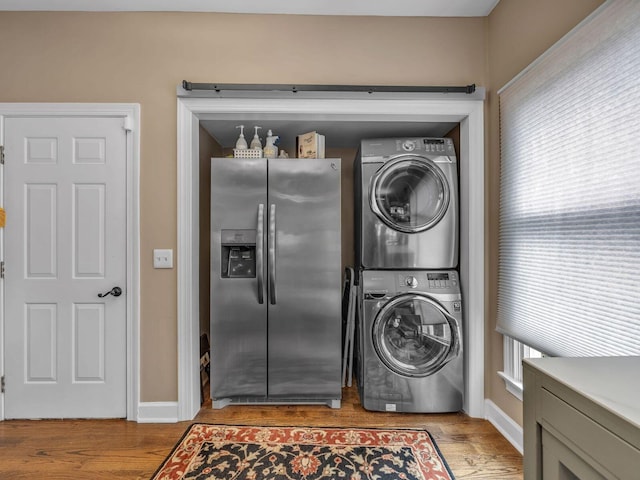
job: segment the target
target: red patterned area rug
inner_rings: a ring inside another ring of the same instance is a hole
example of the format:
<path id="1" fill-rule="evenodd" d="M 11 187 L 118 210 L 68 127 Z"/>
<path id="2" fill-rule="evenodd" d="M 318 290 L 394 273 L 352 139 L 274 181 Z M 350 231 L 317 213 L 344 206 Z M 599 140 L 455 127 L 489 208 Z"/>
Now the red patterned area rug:
<path id="1" fill-rule="evenodd" d="M 453 475 L 429 433 L 423 430 L 293 427 L 264 427 L 193 424 L 152 478 L 152 480 L 293 480 L 454 480 Z"/>

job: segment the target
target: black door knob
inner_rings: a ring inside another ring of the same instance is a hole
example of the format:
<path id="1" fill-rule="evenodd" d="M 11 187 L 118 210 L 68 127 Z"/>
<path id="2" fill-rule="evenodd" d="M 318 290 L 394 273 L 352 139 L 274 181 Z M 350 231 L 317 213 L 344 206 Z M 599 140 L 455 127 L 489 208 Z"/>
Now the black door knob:
<path id="1" fill-rule="evenodd" d="M 102 298 L 105 297 L 109 295 L 114 295 L 112 296 L 117 297 L 122 294 L 122 290 L 120 287 L 116 286 L 117 287 L 114 287 L 109 291 L 105 293 L 98 294 L 98 297 Z"/>

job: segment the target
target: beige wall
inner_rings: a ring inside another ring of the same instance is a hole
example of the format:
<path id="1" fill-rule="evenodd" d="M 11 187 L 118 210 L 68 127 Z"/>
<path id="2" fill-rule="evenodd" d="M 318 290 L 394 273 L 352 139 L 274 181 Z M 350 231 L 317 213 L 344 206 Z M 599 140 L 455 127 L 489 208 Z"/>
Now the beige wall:
<path id="1" fill-rule="evenodd" d="M 176 270 L 153 270 L 152 265 L 152 248 L 176 248 L 176 86 L 184 79 L 195 82 L 318 84 L 447 85 L 486 84 L 486 18 L 390 18 L 368 17 L 266 16 L 194 13 L 94 13 L 0 12 L 0 102 L 133 102 L 141 104 L 141 398 L 144 402 L 177 400 L 177 287 Z"/>
<path id="2" fill-rule="evenodd" d="M 200 219 L 199 224 L 200 234 L 199 257 L 200 261 L 199 282 L 200 301 L 199 305 L 200 317 L 200 333 L 209 335 L 210 331 L 210 246 L 210 218 L 211 190 L 210 186 L 211 166 L 210 158 L 223 156 L 222 146 L 212 138 L 204 128 L 200 127 L 199 132 L 199 155 L 200 159 L 199 172 L 199 211 Z"/>
<path id="3" fill-rule="evenodd" d="M 497 91 L 512 78 L 600 5 L 603 0 L 501 0 L 488 17 L 488 71 L 489 75 L 487 111 L 488 137 L 488 154 L 486 164 L 487 250 L 486 267 L 486 324 L 485 395 L 513 419 L 522 425 L 522 404 L 505 390 L 503 381 L 495 373 L 502 369 L 502 336 L 496 333 L 498 233 L 499 187 L 499 132 Z"/>

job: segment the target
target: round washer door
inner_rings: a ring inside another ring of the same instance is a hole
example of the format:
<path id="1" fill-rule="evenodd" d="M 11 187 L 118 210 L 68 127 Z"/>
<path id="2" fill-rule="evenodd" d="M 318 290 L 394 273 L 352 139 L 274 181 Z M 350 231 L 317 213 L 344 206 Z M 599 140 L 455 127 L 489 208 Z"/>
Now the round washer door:
<path id="1" fill-rule="evenodd" d="M 449 205 L 450 193 L 448 182 L 441 170 L 435 163 L 428 159 L 412 155 L 400 156 L 384 164 L 372 178 L 370 190 L 370 204 L 373 212 L 389 227 L 395 230 L 406 233 L 418 233 L 429 229 L 436 225 L 445 214 Z"/>
<path id="2" fill-rule="evenodd" d="M 427 296 L 419 294 L 402 294 L 390 299 L 378 313 L 373 324 L 372 331 L 374 348 L 382 362 L 391 370 L 400 375 L 412 377 L 424 377 L 434 374 L 460 353 L 460 332 L 458 323 L 439 303 Z"/>

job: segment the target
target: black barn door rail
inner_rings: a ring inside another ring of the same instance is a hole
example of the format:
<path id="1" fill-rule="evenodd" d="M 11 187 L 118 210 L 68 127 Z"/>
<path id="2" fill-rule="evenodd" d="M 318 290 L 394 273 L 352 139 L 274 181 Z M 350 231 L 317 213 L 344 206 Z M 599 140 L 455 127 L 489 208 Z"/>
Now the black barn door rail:
<path id="1" fill-rule="evenodd" d="M 476 88 L 475 84 L 464 86 L 395 86 L 339 85 L 298 85 L 276 84 L 232 84 L 210 83 L 194 83 L 183 80 L 182 85 L 183 89 L 187 91 L 202 90 L 219 92 L 224 90 L 247 91 L 283 91 L 296 93 L 305 91 L 310 92 L 366 92 L 371 94 L 376 92 L 383 93 L 395 92 L 410 93 L 460 93 L 471 94 L 475 92 Z"/>

